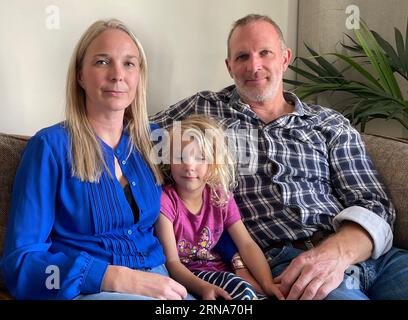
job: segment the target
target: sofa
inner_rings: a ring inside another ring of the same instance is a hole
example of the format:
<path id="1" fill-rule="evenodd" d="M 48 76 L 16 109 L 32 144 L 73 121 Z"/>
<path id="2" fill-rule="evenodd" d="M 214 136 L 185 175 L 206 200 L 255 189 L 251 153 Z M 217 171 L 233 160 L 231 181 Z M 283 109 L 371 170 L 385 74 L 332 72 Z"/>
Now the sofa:
<path id="1" fill-rule="evenodd" d="M 396 220 L 394 226 L 394 245 L 408 250 L 408 202 L 406 198 L 408 195 L 408 141 L 392 138 L 373 135 L 363 134 L 363 138 L 365 142 L 368 152 L 371 156 L 375 165 L 387 188 L 389 194 L 395 205 L 397 213 Z M 13 181 L 20 157 L 28 138 L 26 137 L 4 134 L 0 133 L 0 258 L 3 253 L 3 243 L 6 230 L 7 216 L 9 208 Z M 2 279 L 0 274 L 0 299 L 12 299 L 4 286 Z"/>

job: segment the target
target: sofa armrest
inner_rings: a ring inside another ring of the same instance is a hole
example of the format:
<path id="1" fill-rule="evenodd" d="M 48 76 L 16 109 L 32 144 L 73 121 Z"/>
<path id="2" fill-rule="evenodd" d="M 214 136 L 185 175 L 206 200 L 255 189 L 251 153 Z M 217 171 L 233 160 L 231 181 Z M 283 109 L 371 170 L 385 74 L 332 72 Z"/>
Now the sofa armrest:
<path id="1" fill-rule="evenodd" d="M 362 137 L 366 145 L 367 150 L 387 189 L 387 191 L 395 206 L 396 210 L 396 220 L 394 224 L 394 245 L 401 248 L 408 249 L 408 203 L 407 199 L 408 195 L 408 141 L 401 139 L 390 138 L 376 135 L 362 134 Z"/>
<path id="2" fill-rule="evenodd" d="M 0 258 L 3 254 L 3 244 L 6 231 L 7 217 L 11 198 L 12 186 L 15 174 L 20 160 L 21 154 L 29 138 L 24 136 L 17 136 L 0 133 Z M 3 281 L 0 272 L 0 300 L 11 299 L 11 298 L 3 284 Z"/>

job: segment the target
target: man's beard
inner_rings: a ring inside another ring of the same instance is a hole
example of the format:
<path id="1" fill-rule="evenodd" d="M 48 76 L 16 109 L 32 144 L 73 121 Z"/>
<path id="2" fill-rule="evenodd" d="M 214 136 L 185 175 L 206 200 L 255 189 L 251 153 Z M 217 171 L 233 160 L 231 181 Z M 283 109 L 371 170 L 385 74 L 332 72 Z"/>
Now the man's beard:
<path id="1" fill-rule="evenodd" d="M 273 79 L 267 86 L 261 89 L 255 88 L 249 88 L 243 85 L 237 83 L 236 79 L 234 79 L 235 84 L 238 92 L 240 96 L 241 100 L 244 100 L 248 102 L 253 102 L 262 103 L 271 99 L 276 95 L 279 88 L 280 83 L 277 79 Z"/>

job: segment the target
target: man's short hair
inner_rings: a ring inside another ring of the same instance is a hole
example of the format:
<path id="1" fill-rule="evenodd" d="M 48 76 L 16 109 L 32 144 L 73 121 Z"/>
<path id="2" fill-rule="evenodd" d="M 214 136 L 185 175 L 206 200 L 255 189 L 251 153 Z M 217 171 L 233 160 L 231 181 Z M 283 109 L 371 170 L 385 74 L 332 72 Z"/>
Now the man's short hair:
<path id="1" fill-rule="evenodd" d="M 275 29 L 278 34 L 281 45 L 282 50 L 286 49 L 286 44 L 284 39 L 283 34 L 280 28 L 277 24 L 276 22 L 266 15 L 254 14 L 249 14 L 234 22 L 228 36 L 227 45 L 227 51 L 228 59 L 230 56 L 230 40 L 232 35 L 236 28 L 240 26 L 244 26 L 252 22 L 263 21 L 270 23 Z"/>

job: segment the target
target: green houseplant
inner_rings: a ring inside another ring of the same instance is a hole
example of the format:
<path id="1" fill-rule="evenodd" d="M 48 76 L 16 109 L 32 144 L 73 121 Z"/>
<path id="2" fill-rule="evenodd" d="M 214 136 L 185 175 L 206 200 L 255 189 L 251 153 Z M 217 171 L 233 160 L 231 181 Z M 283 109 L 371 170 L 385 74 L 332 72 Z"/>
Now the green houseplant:
<path id="1" fill-rule="evenodd" d="M 395 35 L 396 49 L 376 32 L 370 30 L 362 20 L 359 29 L 354 30 L 355 40 L 349 36 L 352 45 L 341 44 L 345 50 L 347 54 L 335 53 L 320 54 L 305 44 L 312 57 L 307 58 L 297 57 L 293 63 L 297 60 L 301 63 L 297 66 L 293 64 L 288 67 L 306 80 L 295 80 L 284 79 L 285 82 L 295 86 L 294 91 L 302 100 L 323 92 L 346 92 L 351 96 L 344 104 L 344 113 L 355 126 L 360 125 L 363 132 L 368 121 L 378 118 L 396 120 L 408 130 L 408 101 L 404 99 L 402 92 L 395 75 L 399 75 L 405 85 L 408 85 L 408 22 L 404 41 L 400 31 L 395 27 Z M 340 69 L 333 62 L 328 60 L 329 57 L 343 62 L 344 68 Z M 350 77 L 350 69 L 359 76 Z"/>

